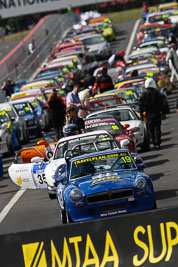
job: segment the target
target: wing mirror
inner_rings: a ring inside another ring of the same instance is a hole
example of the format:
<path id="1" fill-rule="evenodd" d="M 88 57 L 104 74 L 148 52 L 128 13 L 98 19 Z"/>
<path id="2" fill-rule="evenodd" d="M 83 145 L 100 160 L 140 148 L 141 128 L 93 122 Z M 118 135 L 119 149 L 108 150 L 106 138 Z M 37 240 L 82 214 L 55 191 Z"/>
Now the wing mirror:
<path id="1" fill-rule="evenodd" d="M 25 115 L 25 111 L 21 110 L 20 112 L 19 110 L 19 116 L 21 116 Z"/>
<path id="2" fill-rule="evenodd" d="M 130 127 L 130 126 L 131 125 L 127 124 L 122 125 L 124 126 L 124 129 L 126 129 Z"/>
<path id="3" fill-rule="evenodd" d="M 125 139 L 120 141 L 120 145 L 122 149 L 128 149 L 128 147 L 127 147 L 130 142 L 128 139 Z"/>
<path id="4" fill-rule="evenodd" d="M 31 163 L 43 163 L 43 159 L 37 156 L 38 157 L 34 157 L 31 159 Z"/>

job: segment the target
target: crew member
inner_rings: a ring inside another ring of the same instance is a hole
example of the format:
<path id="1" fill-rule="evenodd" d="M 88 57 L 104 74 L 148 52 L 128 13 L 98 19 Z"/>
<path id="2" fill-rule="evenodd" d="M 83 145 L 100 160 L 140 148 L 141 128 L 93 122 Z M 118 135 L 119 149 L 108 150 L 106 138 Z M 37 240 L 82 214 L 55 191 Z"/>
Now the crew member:
<path id="1" fill-rule="evenodd" d="M 157 89 L 156 83 L 154 79 L 150 78 L 148 78 L 145 82 L 145 87 L 147 90 L 142 94 L 139 103 L 139 105 L 140 113 L 143 120 L 143 112 L 146 112 L 147 125 L 148 135 L 148 139 L 150 139 L 151 137 L 154 147 L 155 151 L 160 149 L 161 139 L 161 123 L 162 117 L 164 114 L 164 107 L 161 94 Z"/>
<path id="2" fill-rule="evenodd" d="M 55 128 L 57 140 L 62 137 L 62 128 L 64 124 L 65 114 L 65 108 L 61 99 L 61 97 L 58 97 L 57 94 L 57 90 L 53 88 L 51 96 L 48 100 L 48 104 L 50 109 L 52 122 L 53 124 L 54 130 Z"/>
<path id="3" fill-rule="evenodd" d="M 105 67 L 104 66 L 101 70 L 100 76 L 99 74 L 96 78 L 96 79 L 93 90 L 93 94 L 100 93 L 102 93 L 108 90 L 110 90 L 114 88 L 113 82 L 111 77 L 107 74 L 107 68 Z"/>

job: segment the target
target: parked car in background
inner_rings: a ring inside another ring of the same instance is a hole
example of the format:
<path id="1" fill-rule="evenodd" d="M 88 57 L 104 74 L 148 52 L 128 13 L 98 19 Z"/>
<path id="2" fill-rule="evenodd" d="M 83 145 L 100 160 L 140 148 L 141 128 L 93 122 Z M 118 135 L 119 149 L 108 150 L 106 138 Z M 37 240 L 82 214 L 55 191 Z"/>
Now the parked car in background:
<path id="1" fill-rule="evenodd" d="M 0 110 L 7 112 L 11 118 L 12 121 L 15 121 L 18 126 L 20 130 L 20 143 L 23 144 L 27 143 L 29 140 L 27 125 L 25 119 L 23 115 L 19 115 L 12 104 L 10 103 L 12 102 L 7 102 L 5 103 L 1 103 L 0 106 Z"/>

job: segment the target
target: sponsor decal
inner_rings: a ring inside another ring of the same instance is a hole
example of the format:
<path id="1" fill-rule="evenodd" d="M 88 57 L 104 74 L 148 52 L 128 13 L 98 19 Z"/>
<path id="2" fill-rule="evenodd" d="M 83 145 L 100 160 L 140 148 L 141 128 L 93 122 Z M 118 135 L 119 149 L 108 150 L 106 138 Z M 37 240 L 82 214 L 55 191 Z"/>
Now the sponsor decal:
<path id="1" fill-rule="evenodd" d="M 109 154 L 98 156 L 91 157 L 82 159 L 80 160 L 74 161 L 75 166 L 77 164 L 79 164 L 84 163 L 92 161 L 100 160 L 105 159 L 116 157 L 123 157 L 127 155 L 128 154 L 124 152 L 122 153 L 117 153 Z"/>
<path id="2" fill-rule="evenodd" d="M 62 239 L 60 237 L 57 242 L 50 238 L 46 245 L 43 241 L 26 244 L 21 244 L 22 248 L 24 263 L 25 267 L 37 266 L 40 267 L 68 267 L 79 266 L 86 267 L 91 265 L 97 267 L 114 266 L 112 267 L 126 266 L 122 264 L 125 260 L 128 266 L 155 266 L 155 264 L 162 266 L 166 264 L 172 266 L 177 266 L 170 264 L 176 256 L 176 251 L 178 244 L 178 224 L 173 221 L 161 222 L 154 226 L 147 224 L 143 226 L 139 225 L 133 228 L 132 238 L 127 241 L 127 247 L 133 249 L 128 254 L 128 259 L 121 259 L 122 251 L 119 255 L 119 244 L 122 244 L 120 239 L 117 243 L 112 240 L 117 240 L 116 236 L 117 230 L 112 234 L 111 230 L 105 230 L 101 233 L 103 237 L 103 243 L 102 252 L 100 243 L 96 243 L 89 233 L 83 235 L 69 236 Z M 115 215 L 117 211 L 110 211 L 110 215 Z M 102 217 L 107 216 L 107 213 L 103 213 Z M 59 242 L 60 243 L 60 247 L 64 249 L 59 249 Z M 159 242 L 155 239 L 159 238 Z M 121 210 L 120 213 L 125 211 Z"/>
<path id="3" fill-rule="evenodd" d="M 97 179 L 92 182 L 90 186 L 92 186 L 102 183 L 110 182 L 112 179 L 112 182 L 119 182 L 120 178 L 119 176 L 111 176 L 113 177 L 108 177 Z"/>
<path id="4" fill-rule="evenodd" d="M 23 181 L 21 177 L 21 176 L 17 178 L 17 184 L 20 186 L 21 185 Z"/>
<path id="5" fill-rule="evenodd" d="M 37 266 L 39 267 L 53 267 L 57 266 L 64 267 L 81 266 L 86 267 L 91 265 L 93 266 L 104 267 L 108 264 L 110 264 L 114 267 L 119 267 L 119 257 L 114 243 L 109 231 L 106 231 L 105 238 L 105 244 L 103 256 L 101 262 L 94 243 L 91 238 L 89 233 L 86 237 L 78 236 L 70 237 L 68 238 L 64 237 L 63 244 L 63 255 L 61 258 L 61 251 L 59 252 L 54 244 L 53 240 L 50 240 L 51 256 L 51 261 L 52 265 L 48 266 L 46 257 L 47 253 L 45 253 L 44 246 L 44 242 L 38 242 L 27 244 L 23 244 L 22 247 L 23 254 L 25 267 Z M 80 248 L 81 244 L 85 248 L 84 253 L 84 261 L 82 266 L 81 264 L 81 253 Z M 74 266 L 71 254 L 71 250 L 75 250 L 75 256 L 76 262 Z"/>

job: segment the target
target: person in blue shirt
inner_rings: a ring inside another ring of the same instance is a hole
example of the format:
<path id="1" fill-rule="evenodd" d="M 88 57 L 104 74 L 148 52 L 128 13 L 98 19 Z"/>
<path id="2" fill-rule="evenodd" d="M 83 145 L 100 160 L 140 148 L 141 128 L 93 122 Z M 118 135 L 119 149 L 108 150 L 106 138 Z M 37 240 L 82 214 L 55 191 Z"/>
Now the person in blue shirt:
<path id="1" fill-rule="evenodd" d="M 67 101 L 66 105 L 68 109 L 69 106 L 75 107 L 77 114 L 80 108 L 82 108 L 82 105 L 79 97 L 78 94 L 80 90 L 79 84 L 75 84 L 71 93 L 70 91 L 67 95 Z"/>

